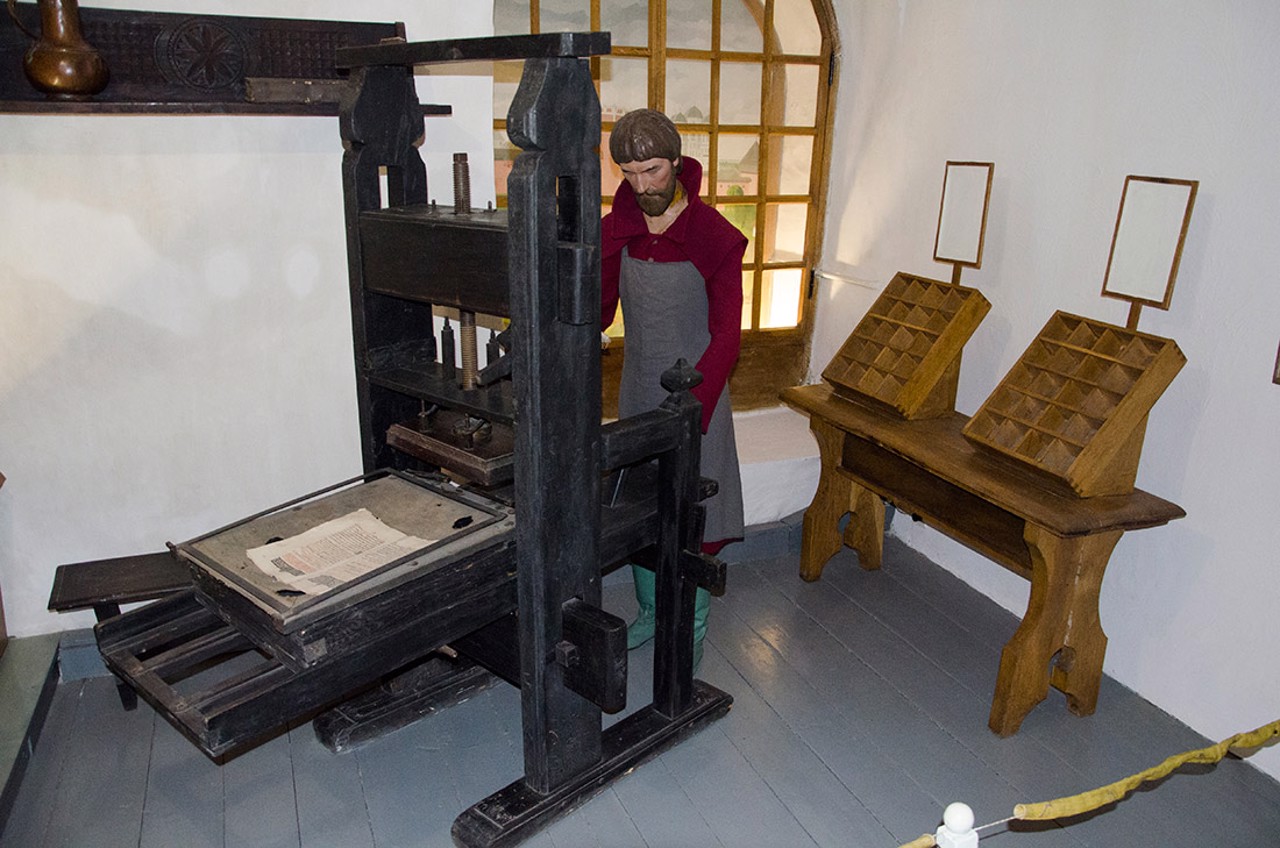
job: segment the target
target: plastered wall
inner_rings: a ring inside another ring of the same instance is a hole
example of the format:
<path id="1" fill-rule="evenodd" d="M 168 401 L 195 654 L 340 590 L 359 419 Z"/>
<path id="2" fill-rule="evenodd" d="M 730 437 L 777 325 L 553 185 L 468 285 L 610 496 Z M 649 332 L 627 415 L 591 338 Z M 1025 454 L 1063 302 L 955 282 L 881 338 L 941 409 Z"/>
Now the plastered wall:
<path id="1" fill-rule="evenodd" d="M 10 633 L 26 635 L 88 625 L 90 613 L 56 615 L 45 610 L 56 564 L 157 550 L 360 472 L 340 172 L 342 150 L 336 118 L 237 116 L 0 116 L 0 470 L 8 478 L 0 499 L 0 576 Z M 289 0 L 155 0 L 144 7 L 158 11 L 404 22 L 412 40 L 492 34 L 491 2 Z M 433 196 L 452 203 L 451 153 L 466 150 L 472 163 L 473 204 L 493 199 L 491 87 L 472 70 L 434 70 L 418 82 L 422 102 L 466 105 L 450 118 L 429 117 L 426 151 Z M 100 7 L 137 8 L 137 3 L 94 0 Z"/>
<path id="2" fill-rule="evenodd" d="M 1280 712 L 1280 683 L 1267 660 L 1280 640 L 1275 592 L 1280 492 L 1280 387 L 1271 383 L 1280 335 L 1280 289 L 1274 283 L 1280 260 L 1280 162 L 1273 139 L 1280 137 L 1280 103 L 1273 90 L 1280 66 L 1273 39 L 1280 30 L 1280 6 L 1265 0 L 1221 2 L 994 0 L 836 0 L 843 50 L 823 269 L 833 276 L 821 281 L 813 366 L 816 376 L 895 270 L 948 279 L 951 269 L 931 259 L 945 161 L 995 161 L 996 169 L 983 268 L 964 272 L 963 282 L 980 288 L 994 306 L 965 351 L 957 407 L 972 414 L 1057 308 L 1123 325 L 1128 305 L 1099 296 L 1124 177 L 1133 174 L 1199 179 L 1200 188 L 1170 311 L 1144 310 L 1140 329 L 1175 339 L 1190 360 L 1151 415 L 1137 485 L 1183 506 L 1189 517 L 1164 527 L 1126 534 L 1113 555 L 1101 595 L 1102 624 L 1110 639 L 1105 671 L 1209 737 L 1218 738 L 1274 720 Z M 1027 583 L 929 529 L 900 516 L 893 530 L 906 540 L 1019 615 L 1026 607 Z M 1265 771 L 1280 776 L 1280 752 L 1272 748 L 1253 759 Z"/>

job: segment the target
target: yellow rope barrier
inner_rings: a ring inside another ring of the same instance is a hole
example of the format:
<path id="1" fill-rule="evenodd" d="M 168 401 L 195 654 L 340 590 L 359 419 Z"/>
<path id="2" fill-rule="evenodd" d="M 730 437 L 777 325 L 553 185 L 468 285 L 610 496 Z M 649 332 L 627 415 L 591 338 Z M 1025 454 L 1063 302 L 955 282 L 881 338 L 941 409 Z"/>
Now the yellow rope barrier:
<path id="1" fill-rule="evenodd" d="M 1075 795 L 1042 802 L 1015 805 L 1013 818 L 1018 820 L 1037 821 L 1071 818 L 1120 800 L 1143 783 L 1163 778 L 1182 766 L 1190 763 L 1215 764 L 1220 761 L 1233 749 L 1257 749 L 1280 736 L 1280 719 L 1251 731 L 1237 734 L 1216 744 L 1169 757 L 1158 765 L 1105 786 Z M 935 835 L 925 834 L 910 842 L 902 844 L 899 848 L 934 848 L 937 844 Z M 978 830 L 992 825 L 982 825 Z"/>
<path id="2" fill-rule="evenodd" d="M 1256 748 L 1280 735 L 1280 719 L 1252 731 L 1235 735 L 1217 744 L 1170 757 L 1158 765 L 1105 786 L 1076 795 L 1032 804 L 1017 804 L 1014 809 L 1014 818 L 1021 820 L 1047 820 L 1073 817 L 1119 800 L 1142 783 L 1159 779 L 1188 763 L 1217 763 L 1233 748 Z"/>

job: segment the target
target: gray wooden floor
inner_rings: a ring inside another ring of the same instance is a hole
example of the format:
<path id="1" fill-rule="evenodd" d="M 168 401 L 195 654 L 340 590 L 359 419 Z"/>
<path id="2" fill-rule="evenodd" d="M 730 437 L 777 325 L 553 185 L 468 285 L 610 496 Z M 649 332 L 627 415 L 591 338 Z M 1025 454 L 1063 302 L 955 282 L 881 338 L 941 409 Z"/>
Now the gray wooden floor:
<path id="1" fill-rule="evenodd" d="M 1015 738 L 997 739 L 985 726 L 1000 649 L 1017 620 L 891 538 L 882 573 L 864 573 L 850 552 L 839 554 L 816 585 L 800 582 L 794 555 L 731 565 L 729 593 L 714 602 L 708 648 L 700 676 L 735 696 L 729 715 L 619 781 L 526 843 L 539 848 L 665 846 L 892 848 L 936 827 L 945 803 L 962 799 L 974 807 L 979 823 L 1005 818 L 1016 804 L 1073 794 L 1127 775 L 1207 741 L 1111 680 L 1105 680 L 1096 716 L 1072 717 L 1056 691 L 1033 712 Z M 450 823 L 465 807 L 520 776 L 519 693 L 503 685 L 345 755 L 330 754 L 305 725 L 219 767 L 208 761 L 144 704 L 135 712 L 122 712 L 110 677 L 61 683 L 0 844 L 7 848 L 142 846 L 146 848 L 402 848 L 450 845 Z M 1184 848 L 1280 846 L 1280 785 L 1239 760 L 1185 770 L 1097 814 L 1069 822 L 985 833 L 981 844 L 995 848 L 1058 846 L 1152 846 Z M 646 702 L 648 649 L 632 653 L 632 703 Z M 630 585 L 614 583 L 605 592 L 614 612 L 628 614 Z"/>

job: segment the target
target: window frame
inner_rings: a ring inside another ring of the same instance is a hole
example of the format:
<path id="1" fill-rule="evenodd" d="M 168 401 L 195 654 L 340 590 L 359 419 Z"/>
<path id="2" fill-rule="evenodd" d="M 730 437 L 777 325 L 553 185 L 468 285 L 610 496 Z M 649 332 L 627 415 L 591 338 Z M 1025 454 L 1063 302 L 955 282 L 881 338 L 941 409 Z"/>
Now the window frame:
<path id="1" fill-rule="evenodd" d="M 666 112 L 666 68 L 668 59 L 704 61 L 710 64 L 710 108 L 707 122 L 676 122 L 682 132 L 709 136 L 704 201 L 720 210 L 727 204 L 755 206 L 756 233 L 750 254 L 743 259 L 744 295 L 750 299 L 750 326 L 742 331 L 742 354 L 730 384 L 735 410 L 777 405 L 779 390 L 803 381 L 807 373 L 813 322 L 815 272 L 822 246 L 839 52 L 838 32 L 831 0 L 810 0 L 821 42 L 817 56 L 783 53 L 773 23 L 777 0 L 742 0 L 755 6 L 748 10 L 762 25 L 759 51 L 726 50 L 720 42 L 722 3 L 740 0 L 701 0 L 712 5 L 710 49 L 667 47 L 667 0 L 649 0 L 648 44 L 644 46 L 614 44 L 610 58 L 645 59 L 648 70 L 648 107 Z M 761 67 L 760 116 L 759 124 L 720 124 L 720 68 L 725 61 L 756 63 Z M 720 134 L 756 134 L 761 165 L 756 195 L 718 195 Z M 797 269 L 801 272 L 797 324 L 786 327 L 760 327 L 766 272 Z M 812 138 L 808 195 L 769 191 L 781 160 L 770 148 L 788 135 Z M 815 66 L 818 74 L 813 126 L 786 126 L 783 117 L 784 103 L 780 93 L 788 66 Z M 776 211 L 780 203 L 806 203 L 804 248 L 799 260 L 765 260 L 776 231 Z M 621 356 L 605 355 L 605 400 L 607 409 L 614 401 Z M 530 33 L 541 32 L 541 0 L 527 0 Z M 601 0 L 580 0 L 587 7 L 590 29 L 601 30 Z M 591 70 L 599 88 L 602 57 L 591 57 Z M 625 350 L 625 332 L 610 346 L 609 354 Z M 495 115 L 494 132 L 506 133 L 505 115 Z M 612 131 L 613 121 L 605 120 L 602 130 Z M 605 197 L 606 210 L 613 197 Z M 506 0 L 494 0 L 495 8 Z M 745 286 L 750 272 L 751 288 Z"/>

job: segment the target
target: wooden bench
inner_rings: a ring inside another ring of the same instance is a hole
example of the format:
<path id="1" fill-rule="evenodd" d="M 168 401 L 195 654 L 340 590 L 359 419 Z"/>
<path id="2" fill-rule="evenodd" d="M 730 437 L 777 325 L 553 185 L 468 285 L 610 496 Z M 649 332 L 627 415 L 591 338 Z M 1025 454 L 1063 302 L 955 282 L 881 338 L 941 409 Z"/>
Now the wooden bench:
<path id="1" fill-rule="evenodd" d="M 960 433 L 968 418 L 955 412 L 937 418 L 910 420 L 835 395 L 830 386 L 822 384 L 787 389 L 782 400 L 810 416 L 810 425 L 819 446 L 821 469 L 817 492 L 804 517 L 800 573 L 803 580 L 819 580 L 826 562 L 845 544 L 855 549 L 865 570 L 881 567 L 885 501 L 1032 581 L 1030 599 L 1021 624 L 1003 649 L 989 721 L 990 728 L 1002 737 L 1014 734 L 1029 711 L 1046 697 L 1050 684 L 1067 694 L 1069 710 L 1078 715 L 1090 715 L 1096 706 L 1106 644 L 1098 612 L 1099 593 L 1109 556 L 1124 531 L 1162 525 L 1186 514 L 1179 506 L 1142 491 L 1081 499 L 1064 484 L 974 445 Z M 842 535 L 838 523 L 847 512 L 852 516 Z"/>
<path id="2" fill-rule="evenodd" d="M 97 620 L 102 621 L 120 614 L 120 604 L 154 600 L 191 587 L 192 581 L 187 568 L 169 551 L 61 565 L 57 567 L 48 605 L 49 610 L 59 612 L 93 609 Z M 136 707 L 136 692 L 122 682 L 119 686 L 121 702 L 126 710 Z"/>

